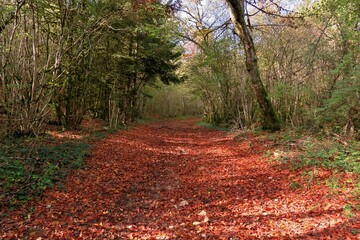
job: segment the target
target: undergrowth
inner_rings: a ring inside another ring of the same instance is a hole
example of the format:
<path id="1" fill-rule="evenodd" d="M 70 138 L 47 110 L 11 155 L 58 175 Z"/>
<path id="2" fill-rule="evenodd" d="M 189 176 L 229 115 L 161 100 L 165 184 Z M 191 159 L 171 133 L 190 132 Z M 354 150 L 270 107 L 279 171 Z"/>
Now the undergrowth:
<path id="1" fill-rule="evenodd" d="M 38 197 L 48 188 L 50 188 L 57 184 L 61 187 L 62 182 L 70 171 L 74 169 L 82 168 L 85 158 L 89 155 L 91 143 L 98 141 L 114 131 L 98 131 L 93 133 L 89 136 L 81 140 L 63 139 L 60 141 L 49 136 L 44 136 L 36 138 L 19 138 L 5 140 L 0 145 L 0 205 L 1 209 L 13 209 L 21 205 L 30 199 Z M 5 212 L 0 212 L 1 215 Z"/>
<path id="2" fill-rule="evenodd" d="M 324 180 L 324 184 L 335 194 L 342 190 L 349 193 L 349 206 L 344 206 L 344 211 L 345 215 L 349 216 L 352 208 L 360 210 L 360 142 L 349 139 L 346 140 L 335 137 L 323 135 L 302 134 L 294 132 L 283 132 L 276 135 L 272 135 L 268 136 L 268 140 L 272 140 L 276 142 L 276 150 L 270 155 L 267 151 L 267 156 L 272 155 L 269 157 L 283 164 L 282 167 L 288 167 L 293 170 L 302 170 L 301 177 L 305 185 L 309 187 L 314 184 L 320 184 L 315 177 L 318 169 L 327 169 L 331 174 Z M 290 188 L 295 189 L 303 186 L 294 181 L 288 184 Z"/>
<path id="3" fill-rule="evenodd" d="M 360 174 L 360 143 L 357 141 L 347 141 L 349 142 L 339 141 L 331 137 L 322 135 L 316 136 L 298 132 L 287 131 L 289 132 L 285 132 L 269 135 L 267 138 L 277 143 L 277 148 L 274 152 L 274 155 L 279 155 L 278 160 L 286 164 L 290 164 L 292 169 L 299 169 L 309 167 L 320 167 L 341 172 L 350 172 Z"/>
<path id="4" fill-rule="evenodd" d="M 66 142 L 56 145 L 50 146 L 36 145 L 36 143 L 30 143 L 23 140 L 18 140 L 13 142 L 8 142 L 0 147 L 0 181 L 1 185 L 0 192 L 0 197 L 1 207 L 6 206 L 12 208 L 20 205 L 35 196 L 39 196 L 46 188 L 53 187 L 55 183 L 65 178 L 70 169 L 74 169 L 79 168 L 83 165 L 83 161 L 89 152 L 89 144 L 85 142 L 73 141 Z"/>
<path id="5" fill-rule="evenodd" d="M 220 131 L 224 131 L 226 132 L 230 130 L 230 128 L 226 126 L 220 126 L 214 125 L 210 123 L 203 121 L 199 121 L 201 122 L 197 122 L 197 125 L 201 127 L 206 127 L 204 128 L 212 129 Z"/>
<path id="6" fill-rule="evenodd" d="M 344 172 L 352 172 L 360 175 L 360 146 L 359 142 L 351 142 L 346 145 L 339 143 L 335 141 L 323 140 L 313 140 L 315 141 L 308 142 L 305 146 L 305 151 L 301 154 L 298 162 L 299 166 L 297 167 L 308 166 L 316 166 L 323 167 L 328 169 L 341 171 Z"/>
<path id="7" fill-rule="evenodd" d="M 309 167 L 320 167 L 341 172 L 348 172 L 360 174 L 360 143 L 355 141 L 350 142 L 345 145 L 333 139 L 322 137 L 307 136 L 301 137 L 288 138 L 288 134 L 287 137 L 281 137 L 278 142 L 282 147 L 283 154 L 280 157 L 280 161 L 291 164 L 291 168 L 298 169 Z M 291 152 L 296 152 L 297 154 L 290 158 L 289 156 Z"/>

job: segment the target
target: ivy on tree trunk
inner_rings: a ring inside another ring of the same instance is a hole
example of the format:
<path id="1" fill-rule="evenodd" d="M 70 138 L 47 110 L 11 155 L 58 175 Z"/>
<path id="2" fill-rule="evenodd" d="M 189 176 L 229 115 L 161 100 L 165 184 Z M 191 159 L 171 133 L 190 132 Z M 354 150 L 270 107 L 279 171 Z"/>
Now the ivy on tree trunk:
<path id="1" fill-rule="evenodd" d="M 246 23 L 245 14 L 245 0 L 227 0 L 228 6 L 232 21 L 235 27 L 235 32 L 239 37 L 243 44 L 246 57 L 246 68 L 249 74 L 252 86 L 263 115 L 263 129 L 268 130 L 275 131 L 280 130 L 281 126 L 280 122 L 278 118 L 261 79 L 260 73 L 258 65 L 256 51 L 252 36 L 249 28 Z"/>

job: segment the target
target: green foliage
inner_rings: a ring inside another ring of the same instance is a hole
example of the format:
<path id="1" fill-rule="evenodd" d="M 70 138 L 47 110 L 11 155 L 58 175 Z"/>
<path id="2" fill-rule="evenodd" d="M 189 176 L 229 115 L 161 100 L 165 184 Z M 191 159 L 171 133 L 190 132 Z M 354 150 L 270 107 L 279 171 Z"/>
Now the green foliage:
<path id="1" fill-rule="evenodd" d="M 360 107 L 359 103 L 360 83 L 360 69 L 359 65 L 356 65 L 347 70 L 346 76 L 334 86 L 334 89 L 330 98 L 325 101 L 323 107 L 318 109 L 318 124 L 326 127 L 338 133 L 346 133 L 350 131 L 354 134 L 360 127 Z M 336 74 L 342 74 L 344 70 L 343 67 L 345 65 L 353 65 L 353 63 L 350 63 L 351 59 L 346 58 L 335 71 Z"/>
<path id="2" fill-rule="evenodd" d="M 98 131 L 91 134 L 91 136 L 89 136 L 87 140 L 92 141 L 90 142 L 98 141 L 106 137 L 107 135 L 115 132 L 115 129 L 109 129 L 105 131 Z M 117 127 L 119 128 L 115 128 L 118 129 L 123 129 L 126 127 L 122 126 Z"/>
<path id="3" fill-rule="evenodd" d="M 294 190 L 298 189 L 302 186 L 300 184 L 295 181 L 292 181 L 290 184 L 290 188 Z"/>
<path id="4" fill-rule="evenodd" d="M 197 125 L 203 127 L 216 130 L 221 131 L 227 132 L 231 129 L 229 127 L 225 126 L 223 126 L 215 125 L 205 121 L 201 121 L 197 123 Z"/>
<path id="5" fill-rule="evenodd" d="M 166 85 L 159 82 L 160 83 L 156 83 L 159 88 L 147 87 L 144 91 L 149 97 L 146 103 L 144 111 L 144 117 L 168 117 L 191 116 L 196 116 L 201 115 L 203 105 L 201 101 L 199 96 L 195 94 L 193 88 L 186 84 L 176 85 Z"/>
<path id="6" fill-rule="evenodd" d="M 288 131 L 275 135 L 271 135 L 266 138 L 275 141 L 282 146 L 285 152 L 279 151 L 283 154 L 278 154 L 281 161 L 285 163 L 291 163 L 293 169 L 299 169 L 313 166 L 318 167 L 323 167 L 328 169 L 341 171 L 344 172 L 351 172 L 360 174 L 360 164 L 358 160 L 360 157 L 360 145 L 356 140 L 345 144 L 329 137 L 323 135 L 313 136 L 304 133 L 292 131 Z M 289 158 L 287 153 L 295 151 L 294 150 L 300 154 L 290 158 Z"/>
<path id="7" fill-rule="evenodd" d="M 334 63 L 334 67 L 331 69 L 329 77 L 332 82 L 329 88 L 329 94 L 323 103 L 321 107 L 317 109 L 317 124 L 334 132 L 355 135 L 360 127 L 360 106 L 359 101 L 360 85 L 359 48 L 359 39 L 358 22 L 360 7 L 359 2 L 354 0 L 334 0 L 322 0 L 314 4 L 312 10 L 318 17 L 317 19 L 325 22 L 332 27 L 328 32 L 332 35 L 336 43 L 335 48 L 338 60 Z"/>
<path id="8" fill-rule="evenodd" d="M 312 185 L 315 179 L 316 170 L 313 170 L 309 171 L 303 171 L 301 174 L 301 176 L 305 178 L 307 185 L 310 186 Z"/>
<path id="9" fill-rule="evenodd" d="M 42 160 L 47 166 L 45 167 L 46 171 L 52 171 L 53 167 L 49 167 L 49 164 L 57 166 L 60 168 L 68 167 L 73 168 L 78 168 L 82 166 L 82 162 L 84 158 L 87 154 L 89 149 L 89 145 L 84 142 L 67 142 L 62 144 L 50 147 L 40 147 L 37 151 L 37 158 Z"/>
<path id="10" fill-rule="evenodd" d="M 326 186 L 330 187 L 332 190 L 336 192 L 339 187 L 340 187 L 340 181 L 338 177 L 334 175 L 331 176 L 331 177 L 326 180 Z"/>
<path id="11" fill-rule="evenodd" d="M 354 216 L 353 208 L 351 204 L 347 204 L 343 207 L 343 211 L 345 216 L 350 218 Z"/>
<path id="12" fill-rule="evenodd" d="M 72 141 L 52 146 L 37 145 L 29 144 L 27 140 L 22 139 L 14 142 L 8 142 L 0 147 L 0 180 L 1 186 L 0 191 L 0 197 L 2 204 L 11 206 L 19 204 L 41 193 L 47 188 L 53 186 L 57 182 L 64 179 L 69 170 L 82 167 L 84 159 L 89 152 L 89 143 Z"/>
<path id="13" fill-rule="evenodd" d="M 102 29 L 103 36 L 98 43 L 98 45 L 94 52 L 94 70 L 93 78 L 92 96 L 97 96 L 99 101 L 90 102 L 91 110 L 103 119 L 109 121 L 110 126 L 114 127 L 134 121 L 143 115 L 144 107 L 152 94 L 148 94 L 149 89 L 159 82 L 167 84 L 183 82 L 183 78 L 177 71 L 180 65 L 178 60 L 181 55 L 181 50 L 177 45 L 178 40 L 175 36 L 174 31 L 176 25 L 166 13 L 163 5 L 157 4 L 144 4 L 137 5 L 133 1 L 124 0 L 121 2 L 115 1 L 111 1 L 113 7 L 103 9 L 105 15 L 111 15 L 106 22 L 107 28 Z"/>
<path id="14" fill-rule="evenodd" d="M 182 51 L 178 46 L 178 39 L 174 33 L 176 23 L 166 11 L 166 7 L 159 3 L 150 3 L 139 4 L 131 0 L 77 1 L 14 1 L 0 7 L 0 67 L 2 71 L 0 78 L 1 85 L 0 110 L 0 124 L 5 126 L 0 133 L 11 135 L 20 131 L 38 134 L 42 133 L 44 124 L 50 120 L 56 122 L 64 128 L 78 128 L 85 115 L 90 113 L 108 122 L 113 127 L 133 121 L 140 116 L 146 98 L 143 94 L 144 87 L 160 80 L 166 84 L 183 82 L 183 77 L 178 74 L 179 61 Z M 9 15 L 12 19 L 17 21 L 6 21 Z M 21 3 L 22 8 L 17 10 Z"/>
<path id="15" fill-rule="evenodd" d="M 237 41 L 226 32 L 221 40 L 214 41 L 210 41 L 203 45 L 200 53 L 195 56 L 186 63 L 186 70 L 189 76 L 189 81 L 194 87 L 201 94 L 201 98 L 204 104 L 204 114 L 207 122 L 216 125 L 230 125 L 242 128 L 247 128 L 256 123 L 254 98 L 247 77 L 248 76 L 243 65 L 243 56 L 239 55 Z"/>
<path id="16" fill-rule="evenodd" d="M 313 166 L 324 167 L 330 169 L 355 173 L 360 174 L 360 164 L 358 160 L 360 157 L 360 147 L 358 143 L 353 143 L 346 147 L 339 143 L 333 142 L 329 142 L 315 141 L 317 142 L 310 143 L 305 146 L 305 152 L 300 158 L 300 162 L 299 167 L 306 166 Z"/>

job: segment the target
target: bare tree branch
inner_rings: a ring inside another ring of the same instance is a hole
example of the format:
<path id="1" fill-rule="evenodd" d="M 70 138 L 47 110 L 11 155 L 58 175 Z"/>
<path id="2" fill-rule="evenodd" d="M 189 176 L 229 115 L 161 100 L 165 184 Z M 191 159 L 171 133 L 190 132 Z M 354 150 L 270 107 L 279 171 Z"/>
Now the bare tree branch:
<path id="1" fill-rule="evenodd" d="M 262 7 L 259 7 L 255 4 L 249 1 L 246 1 L 246 3 L 250 5 L 252 7 L 258 10 L 256 13 L 252 14 L 248 14 L 248 18 L 249 16 L 253 16 L 260 12 L 264 13 L 271 16 L 283 18 L 303 18 L 302 16 L 292 15 L 284 15 L 277 13 L 271 12 L 264 9 L 267 7 L 260 8 Z M 288 10 L 280 6 L 272 1 L 271 2 L 281 11 L 287 11 L 285 12 L 291 13 L 298 14 L 298 13 Z"/>
<path id="2" fill-rule="evenodd" d="M 6 27 L 8 25 L 16 18 L 23 5 L 25 4 L 25 0 L 21 0 L 17 2 L 17 4 L 15 12 L 10 13 L 6 18 L 3 24 L 1 25 L 0 26 L 0 35 L 2 32 Z"/>

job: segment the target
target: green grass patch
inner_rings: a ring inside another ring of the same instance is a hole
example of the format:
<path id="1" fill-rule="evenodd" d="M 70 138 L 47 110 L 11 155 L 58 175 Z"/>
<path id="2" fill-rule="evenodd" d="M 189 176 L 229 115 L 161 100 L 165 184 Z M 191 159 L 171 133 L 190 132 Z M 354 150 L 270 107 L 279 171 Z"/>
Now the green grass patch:
<path id="1" fill-rule="evenodd" d="M 199 121 L 198 123 L 197 121 L 197 126 L 203 127 L 214 130 L 223 131 L 227 132 L 231 130 L 230 129 L 228 126 L 222 126 L 214 125 L 210 123 L 203 121 Z"/>
<path id="2" fill-rule="evenodd" d="M 295 190 L 302 187 L 301 186 L 298 182 L 297 182 L 293 180 L 290 184 L 291 185 L 289 185 L 291 189 Z"/>
<path id="3" fill-rule="evenodd" d="M 338 136 L 334 137 L 320 133 L 316 134 L 312 133 L 290 130 L 291 131 L 281 132 L 264 135 L 265 139 L 273 143 L 275 148 L 265 153 L 264 156 L 268 157 L 271 161 L 276 161 L 283 170 L 285 168 L 300 172 L 301 182 L 305 187 L 309 188 L 316 184 L 323 184 L 327 186 L 331 194 L 346 193 L 351 201 L 351 208 L 347 205 L 344 209 L 344 215 L 350 216 L 350 210 L 359 211 L 357 206 L 360 206 L 360 142 L 344 136 Z M 328 169 L 332 174 L 325 179 L 319 178 L 318 174 L 320 170 Z M 293 181 L 288 184 L 291 189 L 298 189 L 300 186 L 297 182 Z M 343 176 L 347 176 L 346 180 Z"/>
<path id="4" fill-rule="evenodd" d="M 274 134 L 267 135 L 266 139 L 276 142 L 278 150 L 274 150 L 274 152 L 278 151 L 286 153 L 294 152 L 298 153 L 295 158 L 287 158 L 287 154 L 282 154 L 285 156 L 280 156 L 279 158 L 282 162 L 288 164 L 289 162 L 294 170 L 310 167 L 320 167 L 341 172 L 350 172 L 360 174 L 360 142 L 356 141 L 351 141 L 345 144 L 329 137 L 322 135 L 316 136 L 294 131 L 288 131 L 286 132 L 281 132 Z"/>
<path id="5" fill-rule="evenodd" d="M 305 145 L 305 148 L 299 159 L 300 159 L 299 167 L 305 166 L 317 166 L 322 167 L 333 170 L 337 170 L 343 172 L 352 172 L 360 175 L 360 144 L 357 142 L 352 142 L 345 146 L 343 144 L 332 141 L 315 141 L 315 140 Z"/>
<path id="6" fill-rule="evenodd" d="M 99 141 L 103 139 L 110 134 L 117 132 L 119 130 L 128 129 L 125 127 L 121 127 L 123 128 L 112 129 L 114 128 L 105 129 L 107 130 L 98 131 L 91 133 L 91 135 L 84 139 L 87 142 L 95 142 Z"/>
<path id="7" fill-rule="evenodd" d="M 90 151 L 90 144 L 83 141 L 68 141 L 56 144 L 55 140 L 46 143 L 42 142 L 40 144 L 38 139 L 17 139 L 15 140 L 6 142 L 0 146 L 0 197 L 1 207 L 7 207 L 12 208 L 20 205 L 28 200 L 40 195 L 46 189 L 53 186 L 58 182 L 65 179 L 66 175 L 73 169 L 82 168 L 84 160 Z"/>

